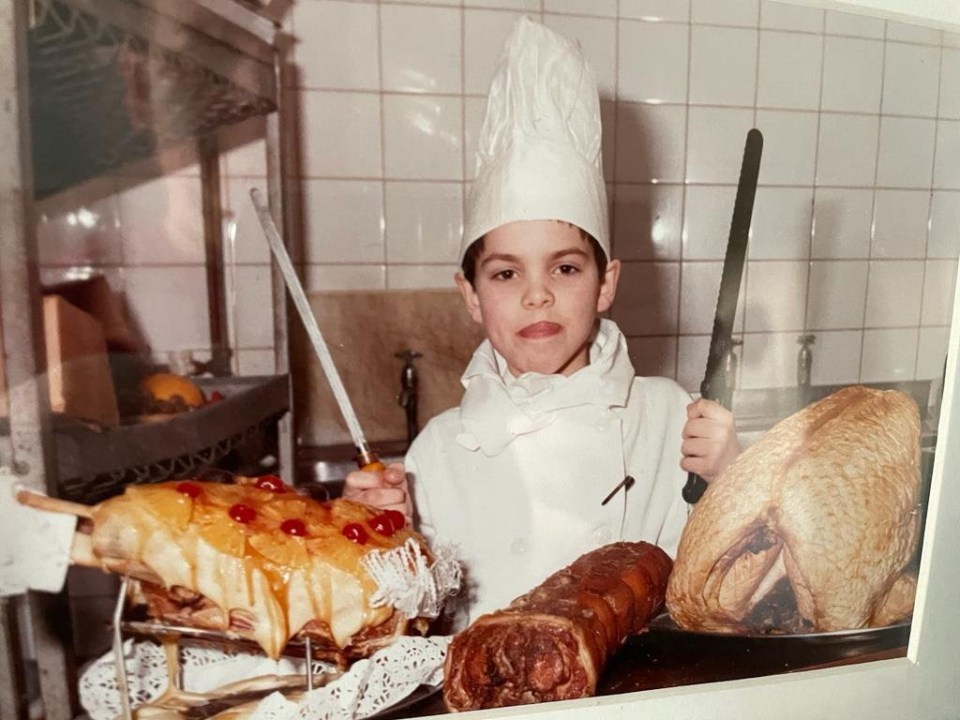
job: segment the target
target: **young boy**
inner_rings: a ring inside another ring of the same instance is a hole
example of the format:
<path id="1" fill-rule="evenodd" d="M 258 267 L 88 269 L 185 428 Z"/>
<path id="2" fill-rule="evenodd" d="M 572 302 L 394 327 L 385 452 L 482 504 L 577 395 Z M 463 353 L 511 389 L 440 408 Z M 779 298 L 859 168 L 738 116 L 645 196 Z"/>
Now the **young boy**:
<path id="1" fill-rule="evenodd" d="M 711 480 L 739 453 L 732 415 L 718 404 L 703 400 L 688 405 L 691 397 L 671 379 L 635 377 L 623 335 L 612 321 L 599 318 L 613 304 L 621 265 L 609 252 L 605 188 L 600 167 L 600 129 L 597 91 L 579 47 L 524 17 L 518 22 L 506 46 L 492 84 L 478 150 L 478 174 L 471 191 L 458 286 L 471 317 L 483 326 L 486 336 L 461 377 L 466 390 L 460 405 L 432 419 L 412 445 L 403 465 L 395 464 L 382 473 L 354 472 L 347 479 L 345 497 L 414 514 L 425 536 L 458 543 L 468 582 L 471 617 L 502 607 L 590 549 L 622 539 L 647 540 L 674 554 L 688 510 L 680 494 L 689 469 Z"/>

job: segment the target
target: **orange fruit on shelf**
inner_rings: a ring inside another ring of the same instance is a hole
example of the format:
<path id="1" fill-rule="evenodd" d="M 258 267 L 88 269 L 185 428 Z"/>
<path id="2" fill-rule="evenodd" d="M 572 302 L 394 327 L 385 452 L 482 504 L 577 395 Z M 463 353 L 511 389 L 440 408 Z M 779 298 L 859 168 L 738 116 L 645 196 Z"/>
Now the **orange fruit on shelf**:
<path id="1" fill-rule="evenodd" d="M 172 373 L 154 373 L 142 379 L 139 385 L 141 392 L 158 401 L 173 402 L 177 396 L 189 407 L 194 408 L 200 407 L 207 402 L 202 391 L 194 382 L 183 376 Z"/>

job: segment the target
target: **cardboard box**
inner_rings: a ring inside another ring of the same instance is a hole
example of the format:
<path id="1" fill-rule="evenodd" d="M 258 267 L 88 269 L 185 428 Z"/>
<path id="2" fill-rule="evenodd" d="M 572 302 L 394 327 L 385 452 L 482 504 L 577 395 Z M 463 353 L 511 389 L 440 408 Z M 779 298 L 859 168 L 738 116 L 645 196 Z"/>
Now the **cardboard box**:
<path id="1" fill-rule="evenodd" d="M 67 282 L 44 288 L 45 294 L 57 295 L 75 307 L 92 316 L 100 322 L 108 349 L 112 351 L 135 351 L 145 349 L 145 344 L 128 321 L 121 300 L 113 291 L 105 277 L 98 275 L 87 279 Z"/>
<path id="2" fill-rule="evenodd" d="M 107 354 L 107 345 L 103 327 L 95 317 L 77 308 L 58 295 L 48 295 L 43 298 L 43 312 L 51 411 L 106 426 L 119 425 L 118 405 Z"/>

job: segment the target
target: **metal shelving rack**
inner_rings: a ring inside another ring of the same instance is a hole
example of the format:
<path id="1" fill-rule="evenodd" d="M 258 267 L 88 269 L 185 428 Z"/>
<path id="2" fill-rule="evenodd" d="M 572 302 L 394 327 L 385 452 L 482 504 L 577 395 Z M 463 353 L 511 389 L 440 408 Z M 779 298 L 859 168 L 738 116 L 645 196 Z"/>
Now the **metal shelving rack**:
<path id="1" fill-rule="evenodd" d="M 95 484 L 124 482 L 144 471 L 147 479 L 164 479 L 156 473 L 204 460 L 238 442 L 254 423 L 278 422 L 280 466 L 290 481 L 294 470 L 285 294 L 280 276 L 273 274 L 276 378 L 229 379 L 229 346 L 226 323 L 220 207 L 218 129 L 258 115 L 266 119 L 267 193 L 277 223 L 287 227 L 283 204 L 282 81 L 285 63 L 282 34 L 267 5 L 256 0 L 18 0 L 0 4 L 0 341 L 10 421 L 0 434 L 0 466 L 7 465 L 24 485 L 54 495 L 72 494 L 68 476 Z M 123 436 L 93 438 L 80 429 L 57 426 L 49 411 L 35 227 L 38 201 L 87 181 L 148 160 L 158 151 L 196 142 L 202 183 L 212 358 L 208 367 L 220 382 L 239 384 L 236 403 L 207 407 L 208 416 L 143 428 L 122 428 Z M 76 716 L 76 669 L 65 629 L 50 627 L 49 619 L 64 617 L 64 598 L 34 594 L 0 602 L 0 717 L 28 717 L 31 694 L 23 662 L 25 646 L 36 660 L 43 717 L 50 720 Z"/>

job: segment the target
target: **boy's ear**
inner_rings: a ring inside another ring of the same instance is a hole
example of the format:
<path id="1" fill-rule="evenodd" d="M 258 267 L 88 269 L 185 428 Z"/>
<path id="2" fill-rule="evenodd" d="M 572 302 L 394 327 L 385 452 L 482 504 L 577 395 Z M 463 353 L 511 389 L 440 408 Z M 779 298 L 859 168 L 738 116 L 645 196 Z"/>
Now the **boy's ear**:
<path id="1" fill-rule="evenodd" d="M 470 316 L 477 324 L 482 324 L 482 315 L 479 300 L 473 286 L 464 276 L 461 271 L 455 274 L 455 280 Z"/>
<path id="2" fill-rule="evenodd" d="M 612 305 L 615 298 L 621 267 L 621 262 L 617 259 L 611 259 L 607 264 L 606 270 L 600 288 L 597 304 L 597 312 L 600 313 L 606 312 Z"/>

